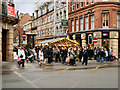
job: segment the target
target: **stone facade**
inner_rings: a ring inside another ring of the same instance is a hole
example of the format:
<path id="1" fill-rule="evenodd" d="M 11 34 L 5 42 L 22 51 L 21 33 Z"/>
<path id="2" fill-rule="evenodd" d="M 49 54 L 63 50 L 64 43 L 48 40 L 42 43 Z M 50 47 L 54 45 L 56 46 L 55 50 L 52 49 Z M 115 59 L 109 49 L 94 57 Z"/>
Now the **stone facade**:
<path id="1" fill-rule="evenodd" d="M 13 60 L 13 32 L 14 28 L 13 30 L 13 25 L 9 23 L 10 24 L 6 23 L 3 22 L 2 25 L 2 29 L 7 30 L 9 31 L 7 31 L 6 42 L 6 61 L 12 62 Z M 3 47 L 3 49 L 4 49 L 4 48 Z"/>

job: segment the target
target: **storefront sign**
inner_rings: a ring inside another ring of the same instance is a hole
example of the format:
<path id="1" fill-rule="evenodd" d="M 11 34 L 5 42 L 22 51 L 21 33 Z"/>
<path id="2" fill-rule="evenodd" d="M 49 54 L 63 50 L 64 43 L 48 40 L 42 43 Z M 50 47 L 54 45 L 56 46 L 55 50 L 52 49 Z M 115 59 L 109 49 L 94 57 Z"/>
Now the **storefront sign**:
<path id="1" fill-rule="evenodd" d="M 103 38 L 109 38 L 109 32 L 103 32 Z"/>
<path id="2" fill-rule="evenodd" d="M 68 28 L 68 20 L 63 20 L 61 21 L 62 27 Z"/>
<path id="3" fill-rule="evenodd" d="M 7 7 L 7 16 L 15 17 L 15 9 L 14 4 L 8 4 Z"/>

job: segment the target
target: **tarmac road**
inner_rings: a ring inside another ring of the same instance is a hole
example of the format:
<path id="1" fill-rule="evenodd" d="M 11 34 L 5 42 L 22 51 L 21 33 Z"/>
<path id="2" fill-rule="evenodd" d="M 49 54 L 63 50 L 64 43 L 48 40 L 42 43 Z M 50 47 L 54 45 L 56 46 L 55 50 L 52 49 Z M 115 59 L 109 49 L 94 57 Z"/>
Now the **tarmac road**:
<path id="1" fill-rule="evenodd" d="M 109 63 L 105 64 L 93 64 L 91 63 L 87 66 L 80 66 L 82 65 L 74 66 L 69 66 L 63 65 L 59 63 L 55 63 L 52 65 L 42 66 L 41 69 L 37 63 L 29 64 L 31 63 L 26 64 L 26 67 L 24 68 L 19 68 L 14 64 L 10 66 L 6 64 L 4 65 L 3 70 L 2 77 L 3 75 L 2 81 L 3 85 L 2 83 L 3 88 L 118 88 L 118 71 L 117 62 L 114 62 L 114 64 Z M 108 68 L 108 65 L 112 65 L 110 66 Z M 107 67 L 102 67 L 105 66 Z"/>

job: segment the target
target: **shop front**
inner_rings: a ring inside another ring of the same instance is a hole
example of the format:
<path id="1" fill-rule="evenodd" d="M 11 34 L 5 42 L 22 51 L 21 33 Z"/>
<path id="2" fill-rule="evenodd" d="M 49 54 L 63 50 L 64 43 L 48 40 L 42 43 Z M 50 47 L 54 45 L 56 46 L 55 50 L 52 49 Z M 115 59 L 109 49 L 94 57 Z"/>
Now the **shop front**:
<path id="1" fill-rule="evenodd" d="M 97 47 L 101 48 L 102 47 L 107 48 L 108 51 L 112 46 L 113 51 L 115 56 L 118 56 L 118 53 L 120 57 L 120 34 L 119 29 L 107 29 L 101 30 L 101 29 L 99 30 L 97 29 L 95 30 L 87 31 L 89 30 L 82 32 L 75 33 L 73 34 L 69 34 L 69 38 L 74 40 L 73 36 L 74 38 L 75 36 L 75 40 L 79 43 L 81 47 L 89 47 L 87 46 L 92 47 Z M 97 38 L 97 43 L 93 43 L 92 39 L 94 38 Z"/>

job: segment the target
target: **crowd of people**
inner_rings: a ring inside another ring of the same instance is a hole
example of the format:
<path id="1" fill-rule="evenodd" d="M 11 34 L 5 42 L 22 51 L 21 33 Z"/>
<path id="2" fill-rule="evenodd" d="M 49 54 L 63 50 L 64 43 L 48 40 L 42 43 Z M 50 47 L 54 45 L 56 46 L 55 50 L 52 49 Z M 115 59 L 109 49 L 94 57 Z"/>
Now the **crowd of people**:
<path id="1" fill-rule="evenodd" d="M 103 48 L 96 47 L 98 48 L 94 47 L 96 48 L 90 47 L 86 47 L 88 48 L 84 47 L 84 48 L 75 46 L 73 47 L 67 47 L 63 46 L 61 47 L 57 46 L 59 47 L 45 45 L 44 47 L 42 46 L 36 46 L 35 48 L 21 47 L 16 48 L 15 46 L 14 51 L 15 53 L 16 51 L 17 58 L 15 59 L 18 59 L 18 63 L 19 67 L 21 64 L 23 68 L 24 67 L 26 66 L 24 64 L 26 60 L 27 64 L 28 62 L 35 63 L 33 62 L 37 61 L 41 67 L 42 64 L 50 63 L 49 64 L 53 62 L 61 62 L 63 64 L 72 65 L 76 66 L 76 62 L 77 60 L 83 64 L 81 65 L 86 65 L 88 64 L 88 60 L 92 60 L 93 59 L 97 61 L 97 62 L 101 62 L 103 63 L 107 61 L 113 61 L 113 57 L 117 58 L 113 55 L 113 52 L 112 47 L 108 49 L 106 48 L 101 47 Z"/>

